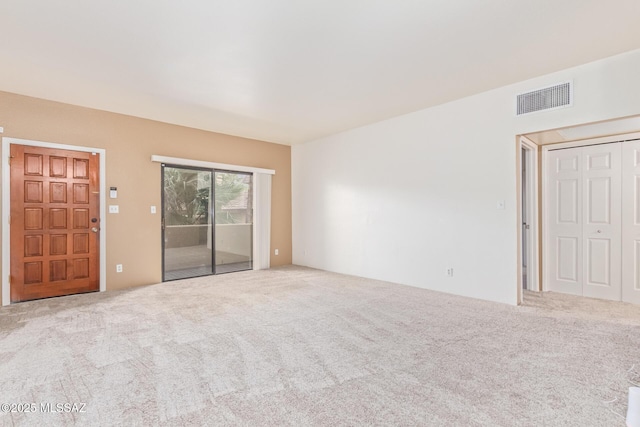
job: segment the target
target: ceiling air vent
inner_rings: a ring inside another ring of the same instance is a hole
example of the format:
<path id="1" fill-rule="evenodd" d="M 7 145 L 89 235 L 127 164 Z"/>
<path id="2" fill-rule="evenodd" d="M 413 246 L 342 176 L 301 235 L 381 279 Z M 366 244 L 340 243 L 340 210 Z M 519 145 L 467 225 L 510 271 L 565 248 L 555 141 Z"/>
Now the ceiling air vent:
<path id="1" fill-rule="evenodd" d="M 572 81 L 566 82 L 532 91 L 517 95 L 517 110 L 516 115 L 518 116 L 539 111 L 561 108 L 571 106 L 573 101 L 573 94 Z"/>

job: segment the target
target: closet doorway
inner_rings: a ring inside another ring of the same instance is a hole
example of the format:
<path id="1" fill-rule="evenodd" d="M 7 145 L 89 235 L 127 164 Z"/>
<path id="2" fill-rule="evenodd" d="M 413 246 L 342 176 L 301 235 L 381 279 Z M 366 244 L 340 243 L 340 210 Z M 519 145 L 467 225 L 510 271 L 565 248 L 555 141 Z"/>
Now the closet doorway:
<path id="1" fill-rule="evenodd" d="M 253 269 L 253 173 L 247 173 L 185 166 L 162 164 L 162 230 L 163 252 L 163 281 L 167 281 L 216 274 L 228 273 Z"/>

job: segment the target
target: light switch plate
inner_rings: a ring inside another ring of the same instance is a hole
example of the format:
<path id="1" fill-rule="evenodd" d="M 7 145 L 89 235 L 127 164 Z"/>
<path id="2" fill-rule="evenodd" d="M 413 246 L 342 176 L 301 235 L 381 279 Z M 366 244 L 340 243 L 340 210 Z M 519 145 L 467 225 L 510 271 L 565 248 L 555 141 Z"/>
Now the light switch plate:
<path id="1" fill-rule="evenodd" d="M 151 206 L 150 209 L 150 213 L 152 214 L 156 214 L 156 206 Z"/>
<path id="2" fill-rule="evenodd" d="M 119 213 L 119 206 L 117 205 L 110 205 L 109 208 L 109 213 Z"/>

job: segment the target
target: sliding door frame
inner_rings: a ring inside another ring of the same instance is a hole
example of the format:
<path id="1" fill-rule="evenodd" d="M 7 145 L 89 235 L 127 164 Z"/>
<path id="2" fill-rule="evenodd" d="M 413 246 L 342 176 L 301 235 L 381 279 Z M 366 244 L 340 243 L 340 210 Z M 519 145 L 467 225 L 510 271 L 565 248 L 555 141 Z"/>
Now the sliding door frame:
<path id="1" fill-rule="evenodd" d="M 254 210 L 253 221 L 253 270 L 267 269 L 270 268 L 271 234 L 271 211 L 272 177 L 276 174 L 275 170 L 250 166 L 227 164 L 201 160 L 189 159 L 165 156 L 153 154 L 150 161 L 157 163 L 171 164 L 181 166 L 192 166 L 210 169 L 227 170 L 235 172 L 249 172 L 253 174 L 253 206 Z"/>
<path id="2" fill-rule="evenodd" d="M 254 226 L 253 201 L 255 191 L 253 187 L 255 183 L 255 173 L 248 171 L 239 171 L 227 169 L 219 169 L 200 166 L 195 166 L 165 163 L 161 163 L 161 187 L 162 191 L 161 206 L 161 218 L 162 274 L 162 282 L 184 279 L 182 278 L 166 279 L 166 267 L 165 263 L 166 259 L 166 208 L 165 185 L 165 168 L 171 168 L 185 170 L 192 170 L 196 172 L 207 172 L 211 174 L 210 189 L 210 197 L 208 205 L 208 219 L 211 226 L 210 236 L 211 242 L 211 273 L 194 276 L 184 277 L 187 278 L 202 277 L 211 275 L 226 274 L 235 272 L 252 270 L 254 265 L 254 256 L 255 234 L 253 230 Z M 250 234 L 251 238 L 250 260 L 250 269 L 229 271 L 222 273 L 218 273 L 217 269 L 216 256 L 217 247 L 216 242 L 217 223 L 216 212 L 216 173 L 250 176 L 251 180 L 252 207 L 251 220 L 252 229 Z"/>

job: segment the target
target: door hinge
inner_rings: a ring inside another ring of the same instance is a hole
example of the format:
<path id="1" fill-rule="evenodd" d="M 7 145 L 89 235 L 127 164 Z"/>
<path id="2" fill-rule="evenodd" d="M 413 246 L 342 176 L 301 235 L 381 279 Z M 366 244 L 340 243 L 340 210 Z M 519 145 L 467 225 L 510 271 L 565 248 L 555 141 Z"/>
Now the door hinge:
<path id="1" fill-rule="evenodd" d="M 8 224 L 11 225 L 11 215 L 9 215 L 8 218 Z"/>

